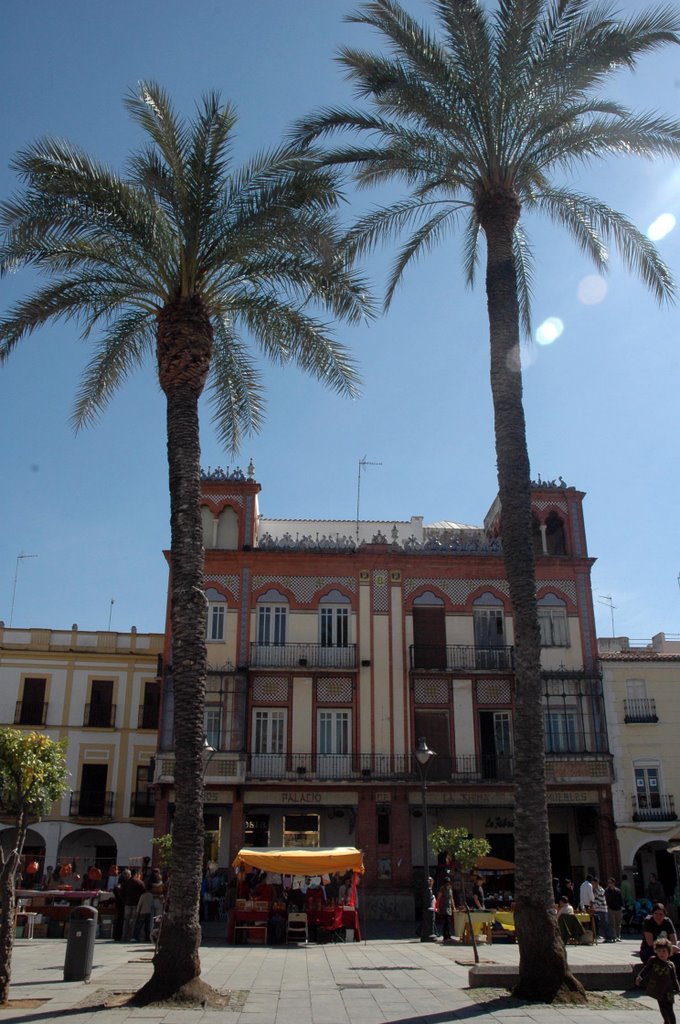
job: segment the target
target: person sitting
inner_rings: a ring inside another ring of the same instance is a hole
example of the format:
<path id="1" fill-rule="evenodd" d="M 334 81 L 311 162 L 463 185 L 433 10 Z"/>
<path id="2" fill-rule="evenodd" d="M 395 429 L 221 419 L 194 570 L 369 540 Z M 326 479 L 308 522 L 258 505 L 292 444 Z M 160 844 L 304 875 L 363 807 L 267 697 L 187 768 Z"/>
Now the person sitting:
<path id="1" fill-rule="evenodd" d="M 662 903 L 655 903 L 652 912 L 645 918 L 642 924 L 643 936 L 639 953 L 641 961 L 645 964 L 654 954 L 654 945 L 657 939 L 666 938 L 672 943 L 673 960 L 676 965 L 680 964 L 680 948 L 677 944 L 677 938 L 674 925 L 666 914 L 665 907 Z"/>
<path id="2" fill-rule="evenodd" d="M 558 918 L 564 915 L 574 915 L 574 909 L 572 905 L 571 905 L 567 896 L 562 896 L 559 901 L 557 913 Z"/>

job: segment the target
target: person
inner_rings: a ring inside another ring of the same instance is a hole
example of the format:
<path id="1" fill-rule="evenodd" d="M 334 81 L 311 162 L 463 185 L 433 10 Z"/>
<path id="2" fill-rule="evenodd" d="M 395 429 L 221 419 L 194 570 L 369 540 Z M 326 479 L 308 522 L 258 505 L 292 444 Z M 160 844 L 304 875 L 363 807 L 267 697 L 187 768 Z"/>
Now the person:
<path id="1" fill-rule="evenodd" d="M 145 890 L 144 884 L 139 877 L 137 868 L 133 868 L 129 871 L 123 873 L 127 875 L 121 884 L 121 893 L 124 905 L 123 928 L 122 941 L 130 941 L 133 937 L 134 924 L 139 898 Z"/>
<path id="2" fill-rule="evenodd" d="M 677 1024 L 674 1012 L 674 996 L 676 992 L 680 992 L 680 987 L 675 966 L 671 959 L 672 949 L 671 942 L 665 938 L 659 938 L 654 943 L 654 953 L 647 961 L 635 979 L 635 984 L 639 986 L 646 981 L 646 992 L 657 999 L 664 1024 Z"/>
<path id="3" fill-rule="evenodd" d="M 483 888 L 484 880 L 482 876 L 477 875 L 472 878 L 472 909 L 481 910 L 485 910 L 485 900 Z"/>
<path id="4" fill-rule="evenodd" d="M 149 942 L 151 938 L 151 926 L 153 907 L 153 896 L 149 888 L 146 888 L 144 892 L 140 895 L 137 905 L 133 936 L 134 941 L 141 941 L 140 937 L 143 930 L 144 932 L 144 941 Z"/>
<path id="5" fill-rule="evenodd" d="M 437 914 L 442 925 L 443 943 L 452 943 L 455 930 L 454 923 L 454 913 L 456 909 L 454 899 L 452 886 L 450 878 L 446 878 L 444 884 L 437 895 L 436 908 Z"/>
<path id="6" fill-rule="evenodd" d="M 260 876 L 258 883 L 255 888 L 253 894 L 255 899 L 259 901 L 267 902 L 270 906 L 273 901 L 275 893 L 273 885 L 269 882 L 267 874 L 264 871 Z"/>
<path id="7" fill-rule="evenodd" d="M 677 938 L 673 924 L 666 914 L 664 905 L 658 902 L 654 906 L 651 914 L 644 918 L 642 925 L 643 936 L 640 949 L 640 958 L 644 964 L 654 955 L 654 944 L 658 938 L 667 938 L 674 946 L 677 942 Z"/>
<path id="8" fill-rule="evenodd" d="M 614 877 L 609 877 L 605 891 L 605 897 L 607 908 L 609 931 L 609 942 L 621 942 L 621 929 L 624 903 L 621 891 L 617 886 Z"/>
<path id="9" fill-rule="evenodd" d="M 126 869 L 122 869 L 112 890 L 116 909 L 116 915 L 114 920 L 113 933 L 113 940 L 118 942 L 122 941 L 123 935 L 124 919 L 125 907 L 123 895 L 123 886 L 130 876 L 130 872 Z"/>
<path id="10" fill-rule="evenodd" d="M 153 868 L 151 875 L 149 887 L 153 899 L 152 913 L 154 917 L 162 915 L 163 910 L 164 887 L 159 868 Z"/>
<path id="11" fill-rule="evenodd" d="M 607 906 L 604 888 L 600 886 L 598 878 L 592 878 L 593 898 L 593 903 L 598 941 L 610 941 Z"/>
<path id="12" fill-rule="evenodd" d="M 651 873 L 650 876 L 647 891 L 647 896 L 652 903 L 661 903 L 665 905 L 666 900 L 666 896 L 663 885 L 658 879 L 656 873 Z"/>
<path id="13" fill-rule="evenodd" d="M 581 910 L 585 912 L 591 912 L 593 901 L 593 895 L 592 876 L 588 875 L 585 880 L 581 883 L 579 895 L 579 905 Z"/>
<path id="14" fill-rule="evenodd" d="M 572 905 L 571 905 L 567 896 L 562 896 L 559 901 L 557 913 L 558 918 L 563 915 L 574 915 L 574 909 Z"/>
<path id="15" fill-rule="evenodd" d="M 575 889 L 573 881 L 570 879 L 565 879 L 562 884 L 562 887 L 560 891 L 560 897 L 565 896 L 567 897 L 568 901 L 571 905 L 575 905 L 576 901 L 575 898 Z"/>

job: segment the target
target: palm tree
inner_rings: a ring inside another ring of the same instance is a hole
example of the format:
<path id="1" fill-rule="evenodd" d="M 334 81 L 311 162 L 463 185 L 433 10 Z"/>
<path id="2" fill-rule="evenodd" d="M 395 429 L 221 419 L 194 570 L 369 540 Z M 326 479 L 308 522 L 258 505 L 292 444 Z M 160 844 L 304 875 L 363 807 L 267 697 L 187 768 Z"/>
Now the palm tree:
<path id="1" fill-rule="evenodd" d="M 625 217 L 598 200 L 555 181 L 554 174 L 611 154 L 679 154 L 680 124 L 653 114 L 638 114 L 598 95 L 603 80 L 623 67 L 633 68 L 641 55 L 679 40 L 680 16 L 676 8 L 662 8 L 625 20 L 602 4 L 581 0 L 499 0 L 493 13 L 476 0 L 431 0 L 439 32 L 421 26 L 394 0 L 366 2 L 348 20 L 377 29 L 387 44 L 386 54 L 342 48 L 339 59 L 364 106 L 322 110 L 297 124 L 294 138 L 305 143 L 347 130 L 350 139 L 326 155 L 326 164 L 352 165 L 360 187 L 396 181 L 405 186 L 407 197 L 362 216 L 349 236 L 355 252 L 367 252 L 380 241 L 408 232 L 389 274 L 385 303 L 387 308 L 407 266 L 462 222 L 466 281 L 473 283 L 481 233 L 486 239 L 486 288 L 490 335 L 490 368 L 504 557 L 515 627 L 516 675 L 515 834 L 518 875 L 516 920 L 521 959 L 519 995 L 550 1000 L 562 984 L 573 985 L 556 928 L 551 884 L 546 796 L 540 651 L 531 532 L 530 477 L 518 353 L 522 327 L 530 333 L 531 254 L 520 220 L 524 211 L 537 211 L 562 224 L 601 271 L 607 266 L 607 242 L 612 241 L 660 302 L 673 296 L 672 278 L 650 242 Z"/>
<path id="2" fill-rule="evenodd" d="M 218 435 L 227 447 L 236 450 L 244 432 L 261 426 L 262 400 L 259 375 L 238 330 L 245 329 L 269 359 L 282 363 L 292 362 L 340 393 L 355 394 L 358 380 L 350 357 L 314 310 L 356 323 L 369 311 L 364 285 L 343 255 L 334 212 L 339 200 L 336 173 L 288 146 L 258 157 L 240 171 L 229 168 L 236 113 L 215 94 L 205 96 L 192 121 L 178 118 L 166 93 L 155 83 L 144 83 L 126 99 L 127 109 L 146 134 L 145 147 L 132 155 L 127 173 L 120 176 L 68 143 L 47 139 L 35 143 L 13 159 L 24 188 L 2 207 L 4 238 L 0 251 L 0 265 L 5 272 L 27 264 L 48 275 L 47 285 L 16 304 L 0 322 L 0 364 L 24 336 L 54 318 L 78 319 L 86 336 L 96 336 L 94 356 L 84 372 L 74 412 L 76 429 L 95 420 L 116 388 L 154 349 L 160 385 L 167 399 L 167 440 L 171 512 L 172 671 L 175 697 L 175 807 L 173 853 L 173 900 L 156 957 L 153 978 L 140 994 L 141 999 L 166 998 L 182 989 L 201 993 L 198 910 L 203 851 L 202 761 L 205 672 L 205 614 L 200 496 L 199 397 L 208 383 Z"/>

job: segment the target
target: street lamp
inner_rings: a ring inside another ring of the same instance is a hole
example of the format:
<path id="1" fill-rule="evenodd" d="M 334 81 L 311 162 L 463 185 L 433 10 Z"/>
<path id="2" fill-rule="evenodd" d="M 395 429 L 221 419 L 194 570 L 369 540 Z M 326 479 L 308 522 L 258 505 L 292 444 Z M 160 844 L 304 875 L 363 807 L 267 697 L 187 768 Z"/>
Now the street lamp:
<path id="1" fill-rule="evenodd" d="M 429 872 L 428 843 L 427 812 L 426 794 L 427 788 L 427 775 L 431 761 L 437 755 L 427 745 L 426 737 L 420 737 L 417 742 L 414 755 L 419 770 L 421 782 L 421 800 L 423 867 L 424 874 L 423 881 L 423 900 L 420 942 L 436 941 L 436 936 L 434 930 L 434 913 L 430 906 L 430 889 L 428 884 Z"/>

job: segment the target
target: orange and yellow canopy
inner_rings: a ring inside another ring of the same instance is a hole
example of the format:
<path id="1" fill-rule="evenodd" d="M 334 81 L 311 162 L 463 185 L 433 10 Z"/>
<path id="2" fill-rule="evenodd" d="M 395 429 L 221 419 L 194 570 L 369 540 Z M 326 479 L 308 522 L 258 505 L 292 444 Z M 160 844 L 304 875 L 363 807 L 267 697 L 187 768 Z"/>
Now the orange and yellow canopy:
<path id="1" fill-rule="evenodd" d="M 267 872 L 308 876 L 339 872 L 343 873 L 350 870 L 360 873 L 364 872 L 362 852 L 354 847 L 337 847 L 316 849 L 274 848 L 242 848 L 233 862 L 233 867 L 255 867 Z"/>

